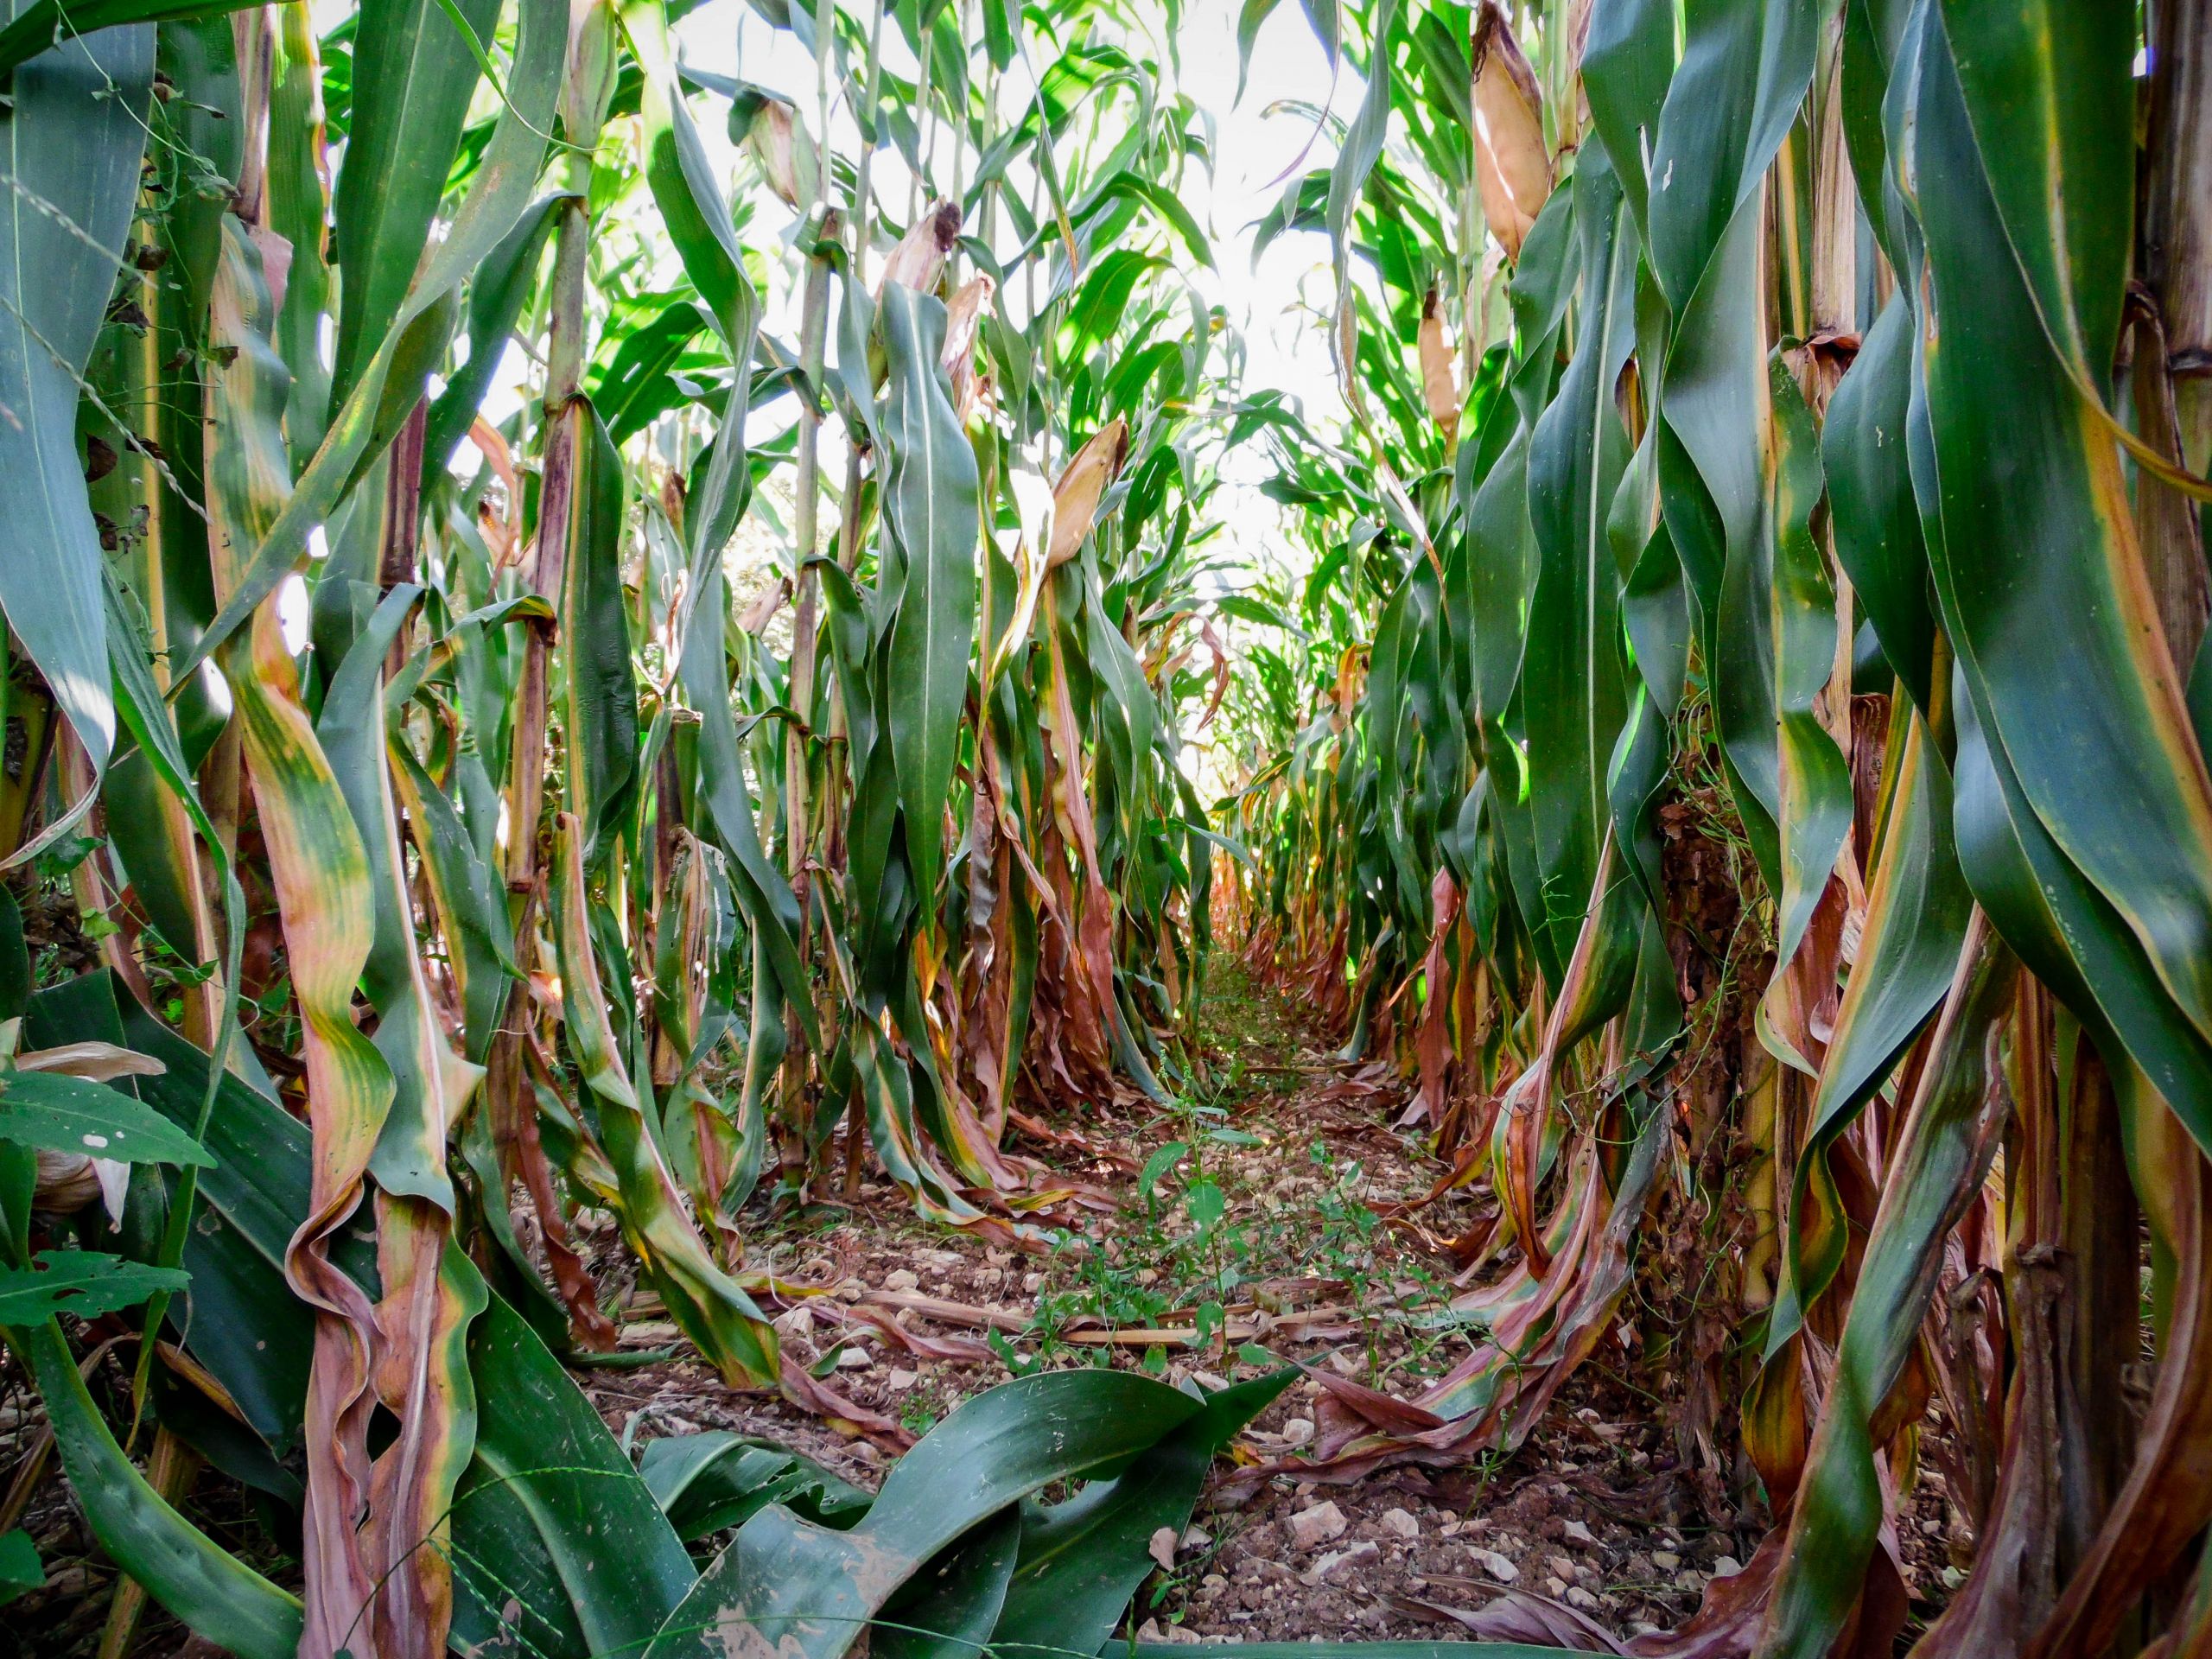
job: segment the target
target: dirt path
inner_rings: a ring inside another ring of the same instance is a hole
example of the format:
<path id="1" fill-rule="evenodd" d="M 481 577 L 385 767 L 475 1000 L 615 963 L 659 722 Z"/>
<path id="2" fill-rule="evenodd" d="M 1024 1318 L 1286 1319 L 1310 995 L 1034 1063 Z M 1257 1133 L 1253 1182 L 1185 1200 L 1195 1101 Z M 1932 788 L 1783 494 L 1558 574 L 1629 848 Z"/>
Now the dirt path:
<path id="1" fill-rule="evenodd" d="M 749 1262 L 798 1281 L 841 1287 L 841 1304 L 796 1307 L 779 1319 L 789 1351 L 851 1401 L 921 1433 L 963 1398 L 1022 1369 L 1105 1362 L 1215 1385 L 1289 1360 L 1405 1396 L 1466 1355 L 1468 1328 L 1444 1316 L 1455 1287 L 1376 1212 L 1428 1191 L 1438 1170 L 1417 1141 L 1388 1128 L 1402 1090 L 1327 1055 L 1283 1002 L 1229 964 L 1209 995 L 1211 1085 L 1198 1102 L 1071 1125 L 1141 1168 L 1076 1167 L 1065 1146 L 1046 1150 L 1055 1166 L 1101 1185 L 1119 1206 L 1098 1219 L 1099 1246 L 1036 1257 L 919 1224 L 892 1189 L 867 1188 L 859 1206 L 798 1216 L 749 1243 Z M 1764 1516 L 1712 1509 L 1715 1484 L 1684 1470 L 1654 1402 L 1625 1375 L 1623 1351 L 1609 1337 L 1518 1452 L 1449 1471 L 1388 1471 L 1346 1486 L 1274 1475 L 1244 1495 L 1209 1497 L 1174 1560 L 1141 1592 L 1133 1620 L 1161 1637 L 1454 1637 L 1480 1609 L 1487 1634 L 1559 1641 L 1585 1619 L 1622 1638 L 1686 1618 L 1709 1578 L 1748 1558 Z M 868 1486 L 879 1480 L 887 1455 L 772 1396 L 728 1392 L 701 1364 L 679 1362 L 586 1379 L 612 1425 L 649 1436 L 720 1427 L 794 1447 Z M 1306 1376 L 1263 1414 L 1237 1452 L 1245 1464 L 1291 1460 L 1314 1436 L 1322 1384 Z M 1454 1194 L 1425 1217 L 1440 1232 L 1471 1220 L 1475 1198 Z"/>

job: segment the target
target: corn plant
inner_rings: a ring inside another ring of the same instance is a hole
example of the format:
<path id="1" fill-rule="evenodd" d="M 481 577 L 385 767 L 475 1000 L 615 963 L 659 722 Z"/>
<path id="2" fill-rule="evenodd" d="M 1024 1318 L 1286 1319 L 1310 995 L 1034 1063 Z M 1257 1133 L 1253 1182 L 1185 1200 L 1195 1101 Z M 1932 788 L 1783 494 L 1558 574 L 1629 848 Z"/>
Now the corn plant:
<path id="1" fill-rule="evenodd" d="M 955 1413 L 867 1501 L 785 1458 L 707 1436 L 630 1464 L 561 1366 L 613 1344 L 615 1308 L 570 1225 L 579 1207 L 611 1215 L 651 1304 L 733 1385 L 769 1387 L 894 1445 L 907 1438 L 783 1359 L 743 1238 L 747 1205 L 851 1195 L 874 1167 L 931 1222 L 1037 1246 L 1068 1190 L 1012 1133 L 1092 1152 L 1073 1104 L 1184 1079 L 1217 912 L 1366 1054 L 1397 1061 L 1452 1187 L 1485 1186 L 1494 1208 L 1446 1249 L 1491 1276 L 1457 1300 L 1484 1338 L 1406 1412 L 1354 1390 L 1301 1478 L 1510 1450 L 1610 1329 L 1690 1147 L 1732 1137 L 1745 1225 L 1716 1247 L 1738 1339 L 1719 1362 L 1772 1530 L 1662 1651 L 1874 1652 L 1906 1611 L 1891 1521 L 1926 1452 L 1976 1533 L 1974 1564 L 1916 1651 L 2063 1653 L 2202 1646 L 2212 1055 L 2212 795 L 2200 733 L 2208 450 L 2197 9 L 2093 0 L 1649 0 L 1306 10 L 1363 90 L 1330 164 L 1292 177 L 1257 236 L 1326 234 L 1342 431 L 1241 386 L 1235 333 L 1185 276 L 1216 257 L 1182 190 L 1212 160 L 1205 112 L 1158 86 L 1174 22 L 1108 3 L 755 3 L 813 74 L 782 87 L 690 68 L 666 0 L 370 0 L 338 22 L 282 6 L 30 0 L 0 24 L 9 173 L 0 304 L 0 601 L 10 633 L 0 849 L 71 896 L 98 970 L 62 973 L 0 905 L 0 1319 L 96 1535 L 125 1573 L 103 1643 L 124 1652 L 147 1595 L 238 1654 L 606 1653 L 1104 1644 L 1144 1569 L 1138 1541 L 1186 1516 L 1210 1459 L 1281 1380 L 1197 1397 L 1115 1373 L 1025 1378 Z M 1225 598 L 1213 537 L 1225 448 L 1265 435 L 1307 570 Z M 198 1455 L 301 1516 L 298 1595 L 213 1541 L 173 1503 Z M 95 1401 L 67 1319 L 106 1320 L 131 1361 L 124 1420 Z M 1217 817 L 1180 766 L 1185 737 L 1219 719 L 1245 778 Z M 1707 935 L 1681 865 L 1685 835 L 1728 880 L 1734 933 Z M 2113 1408 L 2145 1340 L 2158 1357 L 2141 1414 Z M 715 174 L 702 118 L 744 149 L 740 189 Z M 518 409 L 487 401 L 514 357 L 531 364 Z M 738 1525 L 703 1569 L 684 1543 Z"/>
<path id="2" fill-rule="evenodd" d="M 1319 1448 L 1338 1476 L 1511 1446 L 1613 1320 L 1656 1192 L 1719 1121 L 1743 1147 L 1748 1221 L 1720 1271 L 1738 1317 L 1742 1435 L 1775 1523 L 1764 1546 L 1681 1633 L 1638 1649 L 1809 1654 L 1885 1649 L 1905 1613 L 1891 1532 L 1933 1396 L 1961 1438 L 1948 1483 L 1977 1539 L 1973 1568 L 1916 1652 L 2099 1651 L 2151 1601 L 2178 1652 L 2202 1638 L 2203 1599 L 2152 1589 L 2191 1568 L 2205 1497 L 2175 1460 L 2196 1434 L 2203 1160 L 2200 971 L 2209 790 L 2191 693 L 2203 626 L 2203 446 L 2184 342 L 2200 332 L 2179 198 L 2200 22 L 2189 7 L 1736 4 L 1502 8 L 1368 9 L 1360 20 L 1366 95 L 1332 167 L 1291 181 L 1269 229 L 1324 229 L 1337 247 L 1331 334 L 1353 421 L 1340 443 L 1285 429 L 1277 497 L 1298 508 L 1315 558 L 1302 591 L 1274 594 L 1304 633 L 1269 663 L 1230 813 L 1258 868 L 1231 877 L 1254 957 L 1335 1011 L 1349 1048 L 1396 1058 L 1457 1185 L 1487 1185 L 1497 1211 L 1452 1248 L 1500 1274 L 1459 1300 L 1489 1330 L 1480 1351 L 1414 1402 L 1445 1425 L 1412 1436 L 1380 1414 Z M 1745 912 L 1735 940 L 1705 938 L 1683 894 L 1683 815 L 1701 801 L 1707 853 L 1738 872 Z M 2160 1357 L 2140 1422 L 2112 1404 L 2146 1335 Z"/>

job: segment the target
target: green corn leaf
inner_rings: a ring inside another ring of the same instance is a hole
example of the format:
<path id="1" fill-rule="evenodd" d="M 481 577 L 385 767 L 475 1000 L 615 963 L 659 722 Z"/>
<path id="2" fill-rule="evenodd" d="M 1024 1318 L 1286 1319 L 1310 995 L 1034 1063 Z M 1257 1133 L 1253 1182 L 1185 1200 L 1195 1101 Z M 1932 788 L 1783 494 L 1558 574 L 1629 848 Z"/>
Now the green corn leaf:
<path id="1" fill-rule="evenodd" d="M 408 297 L 445 185 L 480 71 L 460 33 L 463 23 L 480 40 L 491 35 L 500 0 L 455 0 L 451 12 L 436 0 L 364 0 L 356 25 L 353 98 L 345 158 L 332 200 L 340 295 L 331 391 L 333 411 L 344 404 Z"/>
<path id="2" fill-rule="evenodd" d="M 1023 1505 L 1020 1556 L 990 1642 L 995 1650 L 1012 1654 L 1057 1645 L 1087 1652 L 1102 1649 L 1150 1569 L 1149 1541 L 1162 1527 L 1181 1532 L 1187 1524 L 1213 1455 L 1287 1386 L 1294 1374 L 1287 1368 L 1211 1394 L 1199 1412 L 1139 1457 L 1125 1472 L 1110 1480 L 1100 1480 L 1056 1505 Z"/>
<path id="3" fill-rule="evenodd" d="M 152 29 L 137 27 L 70 41 L 31 65 L 21 46 L 0 149 L 8 184 L 0 218 L 0 607 L 23 653 L 36 665 L 91 765 L 95 786 L 109 760 L 117 729 L 108 673 L 100 543 L 87 495 L 75 416 L 86 366 L 124 257 L 146 139 L 154 47 Z M 88 790 L 4 860 L 12 866 L 70 831 L 94 798 Z M 15 21 L 0 44 L 28 26 L 41 41 L 53 35 L 52 14 L 40 31 L 36 10 Z"/>
<path id="4" fill-rule="evenodd" d="M 883 495 L 885 518 L 903 556 L 903 584 L 887 645 L 888 737 L 906 820 L 908 858 L 921 894 L 934 894 L 940 859 L 940 823 L 950 790 L 975 632 L 979 486 L 976 459 L 951 406 L 938 363 L 946 320 L 940 302 L 894 283 L 883 294 L 878 317 L 890 374 L 880 423 L 890 461 Z"/>
<path id="5" fill-rule="evenodd" d="M 79 1375 L 75 1360 L 54 1319 L 40 1325 L 7 1332 L 9 1346 L 27 1357 L 38 1384 L 73 1492 L 101 1548 L 156 1599 L 191 1629 L 243 1659 L 291 1659 L 302 1637 L 301 1604 L 201 1532 L 152 1490 L 114 1440 Z"/>
<path id="6" fill-rule="evenodd" d="M 30 1268 L 0 1268 L 0 1325 L 23 1326 L 39 1324 L 60 1313 L 83 1319 L 140 1304 L 157 1292 L 181 1290 L 189 1281 L 185 1272 L 148 1266 L 111 1255 L 83 1250 L 49 1250 L 40 1252 Z"/>
<path id="7" fill-rule="evenodd" d="M 45 1571 L 32 1538 L 20 1528 L 0 1535 L 0 1605 L 3 1605 L 31 1590 L 41 1587 L 45 1582 Z"/>
<path id="8" fill-rule="evenodd" d="M 1021 1378 L 972 1399 L 926 1436 L 893 1467 L 867 1516 L 847 1532 L 831 1532 L 773 1504 L 758 1513 L 702 1578 L 647 1650 L 648 1659 L 716 1652 L 720 1630 L 737 1624 L 792 1655 L 842 1656 L 859 1640 L 867 1622 L 931 1558 L 999 1512 L 1057 1480 L 1111 1475 L 1202 1409 L 1199 1401 L 1130 1373 L 1086 1370 Z"/>
<path id="9" fill-rule="evenodd" d="M 688 1542 L 728 1527 L 740 1526 L 769 1503 L 778 1503 L 808 1519 L 834 1529 L 851 1525 L 865 1514 L 874 1497 L 796 1452 L 720 1431 L 653 1440 L 646 1444 L 639 1461 L 639 1474 L 682 1538 Z"/>
<path id="10" fill-rule="evenodd" d="M 1622 193 L 1601 143 L 1594 140 L 1580 153 L 1573 185 L 1584 296 L 1576 356 L 1528 443 L 1527 512 L 1539 551 L 1521 668 L 1534 823 L 1547 910 L 1530 922 L 1550 933 L 1553 950 L 1562 962 L 1572 950 L 1592 893 L 1607 813 L 1605 791 L 1608 761 L 1627 713 L 1628 699 L 1620 644 L 1619 571 L 1606 534 L 1608 514 L 1629 459 L 1630 444 L 1614 408 L 1613 386 L 1633 346 L 1637 245 L 1629 230 Z"/>
<path id="11" fill-rule="evenodd" d="M 0 1139 L 48 1151 L 79 1154 L 121 1162 L 206 1166 L 212 1161 L 207 1151 L 189 1135 L 172 1126 L 161 1114 L 115 1088 L 60 1073 L 15 1071 L 0 1077 Z"/>
<path id="12" fill-rule="evenodd" d="M 543 157 L 567 44 L 566 11 L 552 0 L 517 0 L 521 23 L 507 88 L 509 96 L 465 197 L 443 240 L 431 251 L 383 340 L 364 360 L 355 385 L 332 416 L 329 430 L 276 517 L 258 530 L 216 617 L 188 652 L 171 666 L 176 684 L 188 683 L 197 666 L 223 644 L 307 555 L 309 531 L 328 520 L 359 477 L 396 434 L 397 421 L 384 419 L 388 381 L 399 371 L 390 400 L 403 416 L 420 393 L 410 374 L 428 375 L 427 343 L 444 339 L 443 311 L 465 278 L 499 245 L 526 212 Z"/>

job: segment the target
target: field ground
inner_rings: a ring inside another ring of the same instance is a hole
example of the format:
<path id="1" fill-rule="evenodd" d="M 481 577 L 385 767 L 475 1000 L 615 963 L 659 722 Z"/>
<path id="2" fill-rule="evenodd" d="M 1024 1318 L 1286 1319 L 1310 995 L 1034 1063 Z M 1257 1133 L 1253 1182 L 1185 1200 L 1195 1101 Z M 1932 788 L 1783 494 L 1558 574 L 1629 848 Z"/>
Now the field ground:
<path id="1" fill-rule="evenodd" d="M 1376 1211 L 1427 1192 L 1439 1168 L 1413 1135 L 1388 1128 L 1398 1090 L 1329 1053 L 1284 1001 L 1230 964 L 1207 999 L 1215 1096 L 1202 1106 L 1084 1119 L 1093 1141 L 1122 1155 L 1081 1171 L 1114 1201 L 1097 1223 L 1099 1243 L 1039 1257 L 920 1224 L 894 1190 L 869 1185 L 855 1208 L 823 1205 L 754 1239 L 748 1263 L 809 1284 L 837 1287 L 838 1313 L 814 1298 L 779 1321 L 793 1353 L 852 1402 L 920 1433 L 962 1400 L 1025 1366 L 1111 1363 L 1216 1385 L 1286 1360 L 1407 1395 L 1466 1352 L 1462 1332 L 1436 1326 L 1455 1286 Z M 1454 1470 L 1390 1469 L 1345 1484 L 1273 1475 L 1249 1493 L 1220 1492 L 1226 1462 L 1173 1560 L 1140 1592 L 1132 1623 L 1174 1638 L 1451 1637 L 1478 1609 L 1538 1639 L 1599 1639 L 1586 1620 L 1623 1639 L 1687 1618 L 1710 1580 L 1747 1560 L 1767 1522 L 1763 1506 L 1731 1503 L 1720 1479 L 1678 1455 L 1665 1402 L 1643 1386 L 1615 1332 L 1517 1451 Z M 642 1437 L 720 1427 L 804 1451 L 858 1484 L 874 1485 L 888 1459 L 865 1439 L 848 1439 L 781 1399 L 724 1390 L 701 1363 L 677 1361 L 585 1378 L 609 1424 Z M 1314 1436 L 1324 1387 L 1310 1374 L 1292 1385 L 1236 1449 L 1243 1463 L 1291 1459 Z M 1422 1214 L 1439 1232 L 1471 1217 L 1473 1198 L 1452 1193 Z M 1226 1309 L 1226 1331 L 1194 1342 L 1210 1300 Z M 671 1326 L 630 1325 L 626 1343 L 667 1341 Z M 1166 1169 L 1154 1154 L 1178 1142 L 1196 1151 Z M 1047 1154 L 1073 1175 L 1065 1145 Z M 1932 1492 L 1919 1511 L 1941 1516 Z"/>

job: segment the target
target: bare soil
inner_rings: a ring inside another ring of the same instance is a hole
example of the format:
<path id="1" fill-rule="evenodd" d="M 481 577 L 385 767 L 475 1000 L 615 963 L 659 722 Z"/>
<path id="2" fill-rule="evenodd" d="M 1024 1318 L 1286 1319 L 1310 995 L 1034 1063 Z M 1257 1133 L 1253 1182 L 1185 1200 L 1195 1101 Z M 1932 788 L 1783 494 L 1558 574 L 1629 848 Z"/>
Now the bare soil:
<path id="1" fill-rule="evenodd" d="M 1034 1149 L 1069 1174 L 1103 1186 L 1116 1202 L 1088 1241 L 1040 1257 L 918 1223 L 895 1190 L 868 1185 L 854 1207 L 828 1206 L 749 1230 L 749 1265 L 834 1291 L 781 1316 L 786 1346 L 851 1402 L 918 1433 L 1018 1366 L 1111 1363 L 1216 1386 L 1287 1361 L 1407 1395 L 1464 1355 L 1465 1338 L 1422 1324 L 1453 1290 L 1448 1270 L 1376 1213 L 1428 1192 L 1441 1168 L 1414 1133 L 1391 1129 L 1405 1091 L 1381 1069 L 1338 1060 L 1282 1000 L 1230 966 L 1209 997 L 1211 1083 L 1205 1108 L 1163 1111 L 1147 1102 L 1089 1109 L 1065 1126 L 1118 1154 L 1077 1167 L 1066 1144 Z M 1517 1451 L 1451 1471 L 1389 1470 L 1344 1485 L 1279 1474 L 1246 1493 L 1211 1493 L 1174 1557 L 1138 1594 L 1132 1633 L 1154 1639 L 1451 1638 L 1517 1618 L 1528 1637 L 1604 1646 L 1688 1618 L 1712 1579 L 1737 1572 L 1767 1528 L 1765 1506 L 1684 1452 L 1665 1367 L 1643 1364 L 1631 1319 L 1622 1321 Z M 696 1362 L 585 1378 L 612 1426 L 652 1435 L 720 1427 L 800 1449 L 858 1484 L 875 1484 L 890 1457 L 772 1395 L 732 1393 Z M 1314 1438 L 1321 1384 L 1310 1374 L 1291 1386 L 1234 1450 L 1237 1464 L 1283 1461 Z M 1916 1596 L 1939 1595 L 1941 1500 L 1929 1490 L 1916 1502 L 1906 1554 Z M 1472 1192 L 1440 1198 L 1421 1217 L 1434 1235 L 1459 1230 L 1484 1200 Z M 1221 1219 L 1201 1230 L 1189 1195 L 1207 1180 L 1222 1194 Z M 1141 1165 L 1179 1141 L 1196 1152 L 1145 1185 Z M 1191 1341 L 1206 1299 L 1230 1308 L 1226 1331 Z M 666 1340 L 667 1328 L 632 1327 L 627 1341 Z"/>

